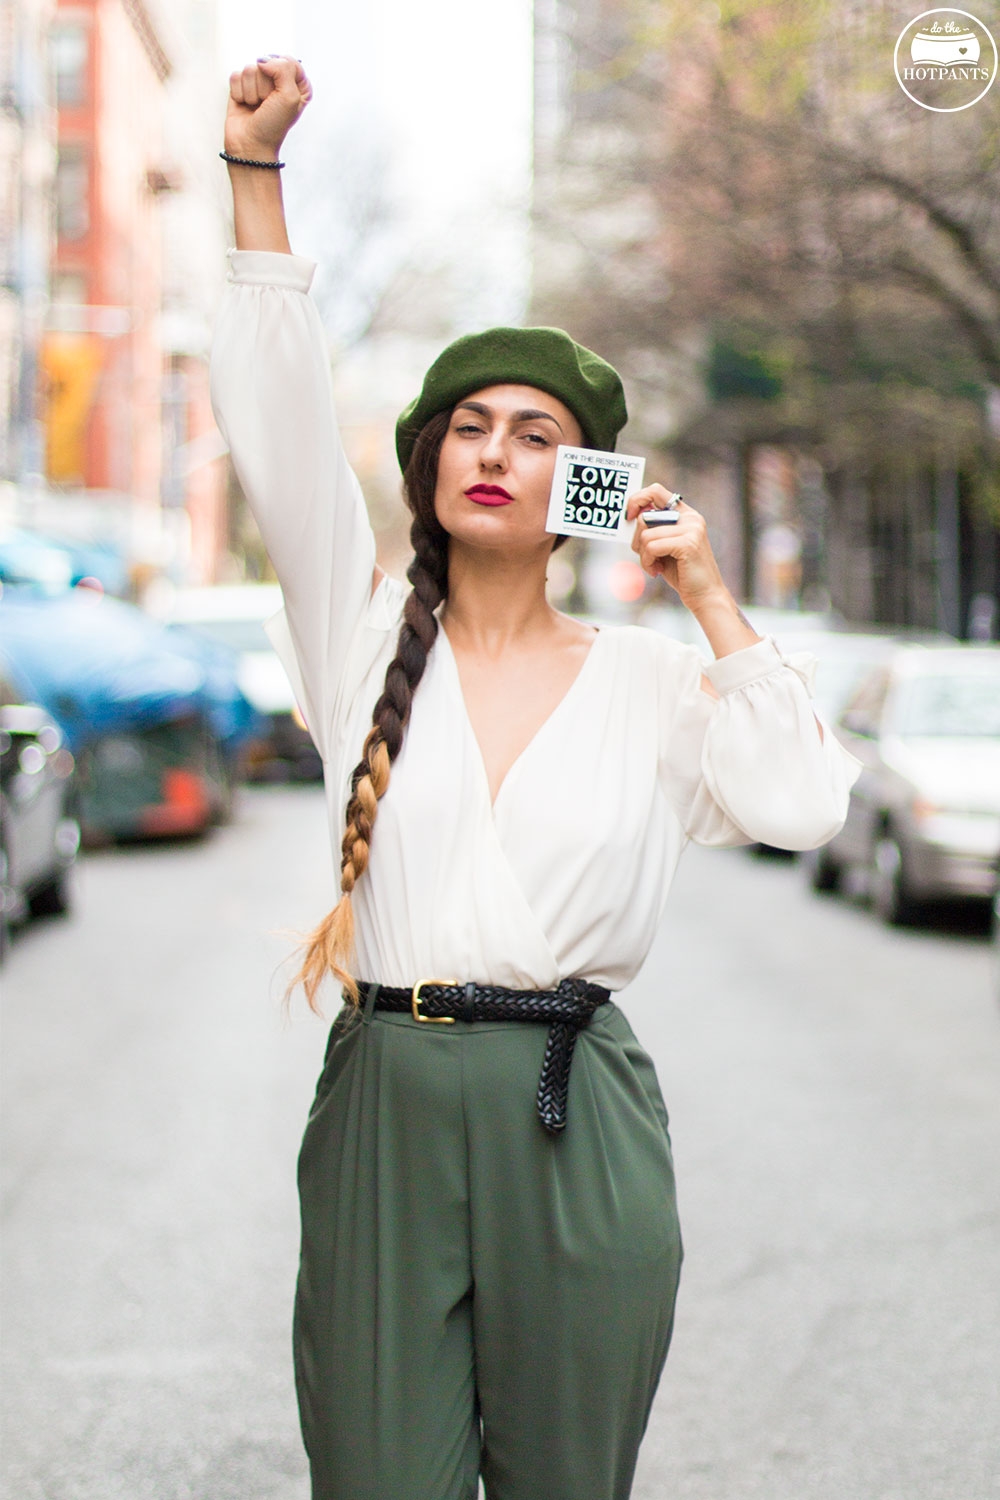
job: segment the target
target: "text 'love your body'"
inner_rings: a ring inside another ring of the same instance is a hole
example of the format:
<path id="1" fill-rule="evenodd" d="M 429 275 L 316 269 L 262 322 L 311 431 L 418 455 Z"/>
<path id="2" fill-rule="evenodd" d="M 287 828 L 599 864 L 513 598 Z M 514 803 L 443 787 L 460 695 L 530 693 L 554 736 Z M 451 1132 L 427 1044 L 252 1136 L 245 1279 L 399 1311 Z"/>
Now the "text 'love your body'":
<path id="1" fill-rule="evenodd" d="M 618 529 L 628 487 L 628 474 L 622 471 L 600 469 L 592 466 L 570 465 L 564 492 L 565 520 L 597 528 Z"/>

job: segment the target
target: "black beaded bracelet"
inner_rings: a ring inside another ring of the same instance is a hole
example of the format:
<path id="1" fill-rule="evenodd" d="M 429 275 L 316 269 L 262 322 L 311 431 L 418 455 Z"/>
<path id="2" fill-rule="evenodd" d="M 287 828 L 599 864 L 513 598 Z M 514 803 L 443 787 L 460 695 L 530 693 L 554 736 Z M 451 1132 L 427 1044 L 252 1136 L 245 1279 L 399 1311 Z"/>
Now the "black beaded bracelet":
<path id="1" fill-rule="evenodd" d="M 244 158 L 230 154 L 224 150 L 219 153 L 220 158 L 228 163 L 270 170 L 277 170 L 284 167 L 285 163 L 281 161 L 262 161 Z"/>

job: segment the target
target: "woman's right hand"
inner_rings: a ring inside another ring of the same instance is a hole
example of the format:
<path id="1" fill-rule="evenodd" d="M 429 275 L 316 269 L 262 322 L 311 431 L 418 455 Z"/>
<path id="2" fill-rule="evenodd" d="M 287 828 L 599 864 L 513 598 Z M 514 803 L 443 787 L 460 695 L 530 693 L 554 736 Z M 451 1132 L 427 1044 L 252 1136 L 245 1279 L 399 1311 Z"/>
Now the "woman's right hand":
<path id="1" fill-rule="evenodd" d="M 225 124 L 225 149 L 231 154 L 255 160 L 276 160 L 285 137 L 312 98 L 312 88 L 299 60 L 289 57 L 263 58 L 230 75 L 230 91 Z"/>

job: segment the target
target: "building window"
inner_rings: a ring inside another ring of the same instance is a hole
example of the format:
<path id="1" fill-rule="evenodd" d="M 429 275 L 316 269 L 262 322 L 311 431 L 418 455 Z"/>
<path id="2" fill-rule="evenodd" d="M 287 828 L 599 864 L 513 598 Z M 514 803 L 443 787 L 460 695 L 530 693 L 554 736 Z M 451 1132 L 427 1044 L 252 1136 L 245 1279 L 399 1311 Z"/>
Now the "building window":
<path id="1" fill-rule="evenodd" d="M 66 145 L 59 148 L 56 182 L 56 203 L 57 233 L 60 238 L 69 241 L 78 241 L 85 237 L 89 229 L 89 205 L 88 201 L 89 171 L 86 153 L 82 146 Z"/>
<path id="2" fill-rule="evenodd" d="M 57 104 L 62 107 L 78 107 L 85 103 L 87 91 L 87 72 L 89 52 L 89 28 L 85 23 L 77 21 L 64 21 L 54 28 L 51 40 L 52 57 L 55 79 Z"/>

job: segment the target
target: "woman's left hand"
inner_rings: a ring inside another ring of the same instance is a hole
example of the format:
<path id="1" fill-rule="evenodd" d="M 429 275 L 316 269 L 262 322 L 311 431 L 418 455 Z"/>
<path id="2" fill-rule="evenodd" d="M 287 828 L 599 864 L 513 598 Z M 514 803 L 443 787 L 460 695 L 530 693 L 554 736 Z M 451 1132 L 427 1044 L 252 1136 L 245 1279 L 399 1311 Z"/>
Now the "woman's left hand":
<path id="1" fill-rule="evenodd" d="M 684 605 L 696 613 L 714 599 L 729 595 L 710 544 L 704 518 L 695 510 L 679 499 L 673 512 L 678 518 L 675 525 L 650 527 L 638 519 L 631 544 L 646 574 L 654 577 L 661 576 L 675 589 Z M 631 522 L 647 511 L 667 509 L 674 497 L 663 485 L 653 484 L 634 494 L 628 501 L 626 517 Z"/>

